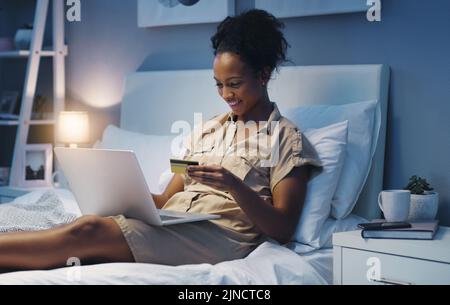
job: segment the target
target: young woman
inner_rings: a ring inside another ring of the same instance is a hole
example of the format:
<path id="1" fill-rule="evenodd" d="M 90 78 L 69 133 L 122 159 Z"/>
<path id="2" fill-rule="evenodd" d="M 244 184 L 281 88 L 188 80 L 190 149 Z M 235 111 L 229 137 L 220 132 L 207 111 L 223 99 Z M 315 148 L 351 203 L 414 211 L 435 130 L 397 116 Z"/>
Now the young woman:
<path id="1" fill-rule="evenodd" d="M 159 227 L 153 227 L 134 219 L 128 219 L 121 215 L 105 218 L 94 216 L 85 216 L 68 225 L 40 232 L 0 234 L 0 269 L 4 271 L 24 269 L 44 269 L 65 266 L 68 258 L 77 256 L 83 264 L 114 262 L 133 262 L 175 265 L 202 263 L 215 263 L 244 257 L 263 241 L 269 239 L 283 243 L 288 242 L 295 231 L 305 197 L 307 181 L 312 167 L 321 167 L 314 149 L 298 129 L 281 115 L 275 103 L 270 101 L 267 90 L 267 85 L 274 70 L 286 60 L 287 43 L 281 31 L 283 24 L 265 11 L 252 10 L 235 17 L 228 17 L 218 26 L 217 31 L 211 39 L 214 51 L 214 78 L 217 84 L 218 92 L 231 109 L 229 113 L 214 118 L 188 140 L 186 159 L 200 161 L 201 165 L 189 167 L 187 175 L 176 174 L 163 194 L 153 196 L 158 207 L 169 210 L 219 214 L 221 218 L 216 220 Z M 276 146 L 271 146 L 269 152 L 258 146 L 263 135 L 278 139 Z M 239 128 L 245 123 L 252 123 L 253 128 Z M 270 166 L 266 164 L 267 158 L 271 160 Z"/>

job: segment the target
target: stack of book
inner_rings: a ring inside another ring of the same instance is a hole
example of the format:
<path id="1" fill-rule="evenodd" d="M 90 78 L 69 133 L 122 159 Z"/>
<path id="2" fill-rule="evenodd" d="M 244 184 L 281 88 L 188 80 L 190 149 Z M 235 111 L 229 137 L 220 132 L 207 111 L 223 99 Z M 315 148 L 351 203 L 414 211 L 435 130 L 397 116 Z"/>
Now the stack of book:
<path id="1" fill-rule="evenodd" d="M 438 220 L 433 221 L 411 222 L 410 221 L 411 227 L 407 228 L 380 229 L 375 230 L 373 229 L 362 229 L 361 234 L 363 238 L 395 239 L 425 239 L 429 240 L 433 239 L 439 227 L 438 224 Z M 371 223 L 379 223 L 385 220 L 375 220 Z"/>

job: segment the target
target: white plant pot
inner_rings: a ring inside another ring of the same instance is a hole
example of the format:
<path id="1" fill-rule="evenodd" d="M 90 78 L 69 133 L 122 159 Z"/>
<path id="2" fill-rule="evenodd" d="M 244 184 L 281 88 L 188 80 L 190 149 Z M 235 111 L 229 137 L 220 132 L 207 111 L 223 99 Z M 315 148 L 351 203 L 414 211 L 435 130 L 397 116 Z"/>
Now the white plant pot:
<path id="1" fill-rule="evenodd" d="M 439 205 L 439 194 L 436 192 L 426 192 L 422 195 L 411 194 L 411 198 L 409 215 L 408 219 L 409 221 L 430 220 L 434 220 L 436 217 Z"/>

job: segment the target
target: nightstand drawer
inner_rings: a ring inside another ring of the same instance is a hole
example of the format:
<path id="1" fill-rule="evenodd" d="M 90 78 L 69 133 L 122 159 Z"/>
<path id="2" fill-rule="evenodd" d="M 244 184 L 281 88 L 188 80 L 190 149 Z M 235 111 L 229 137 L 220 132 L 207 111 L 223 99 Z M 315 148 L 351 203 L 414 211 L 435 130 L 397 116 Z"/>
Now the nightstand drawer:
<path id="1" fill-rule="evenodd" d="M 342 247 L 342 284 L 377 284 L 377 281 L 367 280 L 378 272 L 381 283 L 392 284 L 450 284 L 450 264 L 407 257 L 347 248 Z"/>

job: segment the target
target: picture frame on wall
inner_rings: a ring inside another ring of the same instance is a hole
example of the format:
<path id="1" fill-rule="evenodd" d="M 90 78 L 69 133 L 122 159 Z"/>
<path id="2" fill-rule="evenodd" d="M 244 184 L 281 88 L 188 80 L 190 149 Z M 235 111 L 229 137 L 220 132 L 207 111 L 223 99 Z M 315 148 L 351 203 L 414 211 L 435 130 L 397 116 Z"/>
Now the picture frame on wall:
<path id="1" fill-rule="evenodd" d="M 268 11 L 276 17 L 281 18 L 297 17 L 308 16 L 321 15 L 336 14 L 358 12 L 365 12 L 370 8 L 367 4 L 367 0 L 275 0 L 277 1 L 269 0 L 255 0 L 255 8 Z"/>
<path id="2" fill-rule="evenodd" d="M 27 144 L 23 149 L 22 153 L 20 171 L 21 169 L 19 186 L 24 188 L 43 187 L 50 187 L 52 184 L 52 176 L 53 156 L 52 152 L 53 146 L 52 144 Z"/>
<path id="3" fill-rule="evenodd" d="M 228 16 L 233 16 L 235 13 L 235 0 L 138 0 L 138 27 L 149 27 L 177 25 L 220 22 L 221 21 Z"/>

